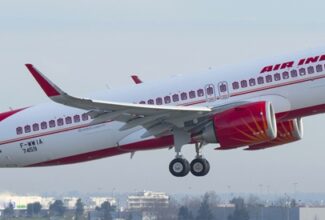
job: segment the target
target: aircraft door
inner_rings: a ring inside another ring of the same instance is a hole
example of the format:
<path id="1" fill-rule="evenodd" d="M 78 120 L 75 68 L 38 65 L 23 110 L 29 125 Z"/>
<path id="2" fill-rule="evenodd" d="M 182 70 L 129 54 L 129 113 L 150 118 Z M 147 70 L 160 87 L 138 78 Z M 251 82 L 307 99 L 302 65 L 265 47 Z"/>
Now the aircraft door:
<path id="1" fill-rule="evenodd" d="M 229 97 L 229 92 L 228 83 L 225 81 L 221 81 L 223 82 L 219 82 L 218 85 L 218 90 L 220 99 L 228 99 Z"/>
<path id="2" fill-rule="evenodd" d="M 216 97 L 215 86 L 212 84 L 207 84 L 205 87 L 205 92 L 207 101 L 212 102 L 210 101 L 214 101 Z"/>

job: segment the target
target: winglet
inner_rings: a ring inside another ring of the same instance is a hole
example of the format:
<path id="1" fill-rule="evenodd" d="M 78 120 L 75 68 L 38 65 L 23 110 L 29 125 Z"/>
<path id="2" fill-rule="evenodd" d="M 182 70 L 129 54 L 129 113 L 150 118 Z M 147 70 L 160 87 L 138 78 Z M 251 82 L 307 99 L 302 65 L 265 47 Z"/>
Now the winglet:
<path id="1" fill-rule="evenodd" d="M 35 79 L 39 84 L 48 97 L 53 97 L 61 95 L 65 93 L 45 76 L 39 71 L 31 64 L 25 64 L 25 65 L 28 69 Z"/>
<path id="2" fill-rule="evenodd" d="M 142 80 L 137 76 L 139 75 L 131 75 L 132 80 L 136 83 L 134 84 L 139 84 L 143 83 Z"/>

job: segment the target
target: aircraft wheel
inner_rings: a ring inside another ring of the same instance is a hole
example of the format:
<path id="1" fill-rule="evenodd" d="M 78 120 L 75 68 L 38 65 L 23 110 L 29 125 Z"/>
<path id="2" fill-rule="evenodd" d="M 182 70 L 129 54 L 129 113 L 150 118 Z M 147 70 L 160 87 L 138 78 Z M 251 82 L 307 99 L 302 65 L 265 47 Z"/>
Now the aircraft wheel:
<path id="1" fill-rule="evenodd" d="M 190 166 L 189 162 L 185 159 L 181 158 L 175 158 L 175 159 L 171 161 L 169 165 L 169 169 L 172 175 L 176 176 L 177 177 L 182 177 L 186 176 L 189 172 L 190 170 Z"/>
<path id="2" fill-rule="evenodd" d="M 204 176 L 208 173 L 210 169 L 210 165 L 208 161 L 206 159 L 202 158 L 197 158 L 193 160 L 190 165 L 191 169 L 191 173 L 195 176 Z"/>

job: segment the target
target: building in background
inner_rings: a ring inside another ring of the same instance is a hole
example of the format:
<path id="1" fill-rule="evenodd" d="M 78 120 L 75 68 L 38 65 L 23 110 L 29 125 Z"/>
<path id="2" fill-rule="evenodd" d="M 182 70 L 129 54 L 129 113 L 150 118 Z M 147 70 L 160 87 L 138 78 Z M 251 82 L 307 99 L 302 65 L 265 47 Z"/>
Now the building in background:
<path id="1" fill-rule="evenodd" d="M 89 200 L 89 204 L 87 204 L 88 207 L 86 208 L 91 209 L 95 209 L 96 207 L 100 207 L 102 203 L 106 202 L 106 201 L 110 203 L 111 206 L 115 206 L 117 205 L 117 201 L 116 198 L 110 197 L 90 197 Z"/>
<path id="2" fill-rule="evenodd" d="M 164 219 L 166 214 L 170 214 L 176 218 L 178 214 L 179 209 L 182 204 L 177 203 L 176 205 L 170 201 L 170 197 L 165 192 L 157 192 L 146 191 L 124 196 L 122 200 L 120 196 L 116 198 L 110 197 L 86 197 L 81 200 L 85 205 L 85 212 L 89 220 L 97 220 L 103 217 L 103 213 L 95 207 L 100 207 L 103 202 L 108 202 L 114 207 L 110 213 L 114 220 L 128 219 L 137 220 L 149 220 Z M 325 207 L 322 200 L 313 203 L 309 202 L 307 203 L 301 202 L 294 206 L 289 202 L 276 205 L 269 205 L 267 202 L 253 205 L 246 205 L 245 208 L 251 220 L 325 220 Z M 14 207 L 14 216 L 19 217 L 28 217 L 26 209 L 28 204 L 38 202 L 42 205 L 42 212 L 41 216 L 48 216 L 49 205 L 55 201 L 55 197 L 44 197 L 36 195 L 24 195 L 22 196 L 10 193 L 0 193 L 0 216 L 3 215 L 3 211 L 11 202 Z M 211 208 L 211 213 L 219 220 L 228 220 L 229 216 L 234 214 L 236 207 L 234 204 L 224 203 Z M 76 202 L 80 197 L 64 197 L 58 199 L 63 201 L 64 206 L 68 209 L 66 211 L 67 215 L 73 216 Z M 195 217 L 200 206 L 198 202 L 195 207 L 191 207 L 191 211 Z M 119 206 L 120 200 L 123 203 L 125 208 Z"/>
<path id="3" fill-rule="evenodd" d="M 51 197 L 46 197 L 35 195 L 17 195 L 10 193 L 1 193 L 0 196 L 0 210 L 4 210 L 7 206 L 8 207 L 10 203 L 13 204 L 15 210 L 25 210 L 27 209 L 27 205 L 31 203 L 39 202 L 44 210 L 48 210 L 51 203 L 52 204 L 56 199 L 57 198 Z M 100 207 L 102 203 L 106 202 L 106 201 L 110 203 L 111 206 L 116 206 L 117 202 L 116 198 L 110 197 L 90 197 L 86 199 L 81 201 L 85 204 L 85 209 L 95 209 L 96 207 Z M 69 210 L 74 209 L 79 198 L 80 197 L 63 197 L 62 199 L 58 198 L 57 199 L 62 200 L 63 203 L 65 207 Z"/>
<path id="4" fill-rule="evenodd" d="M 76 205 L 76 203 L 79 198 L 77 197 L 63 197 L 62 201 L 63 201 L 64 206 L 68 209 L 74 209 Z"/>
<path id="5" fill-rule="evenodd" d="M 15 210 L 26 210 L 27 208 L 27 204 L 32 203 L 39 202 L 42 206 L 43 209 L 49 209 L 49 205 L 54 201 L 54 198 L 52 197 L 31 196 L 21 196 L 9 193 L 3 193 L 1 194 L 0 195 L 0 210 L 2 210 L 9 206 L 10 203 L 13 204 Z"/>
<path id="6" fill-rule="evenodd" d="M 128 209 L 131 210 L 151 209 L 154 208 L 164 208 L 168 207 L 169 203 L 169 196 L 165 193 L 161 192 L 157 192 L 145 191 L 143 192 L 137 193 L 136 195 L 132 195 L 128 196 L 127 203 Z"/>

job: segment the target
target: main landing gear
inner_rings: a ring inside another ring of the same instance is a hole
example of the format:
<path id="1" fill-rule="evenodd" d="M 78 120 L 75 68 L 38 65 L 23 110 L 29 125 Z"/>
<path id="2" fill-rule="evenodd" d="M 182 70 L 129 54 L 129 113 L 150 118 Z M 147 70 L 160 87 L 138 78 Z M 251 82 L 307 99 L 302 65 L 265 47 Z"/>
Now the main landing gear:
<path id="1" fill-rule="evenodd" d="M 203 146 L 203 143 L 196 143 L 195 145 L 196 155 L 195 159 L 190 163 L 184 158 L 180 155 L 181 147 L 175 147 L 176 154 L 176 158 L 170 162 L 169 167 L 171 174 L 177 177 L 183 177 L 187 175 L 190 171 L 194 176 L 204 176 L 208 173 L 210 169 L 210 165 L 208 161 L 204 158 L 202 157 L 201 150 Z"/>

